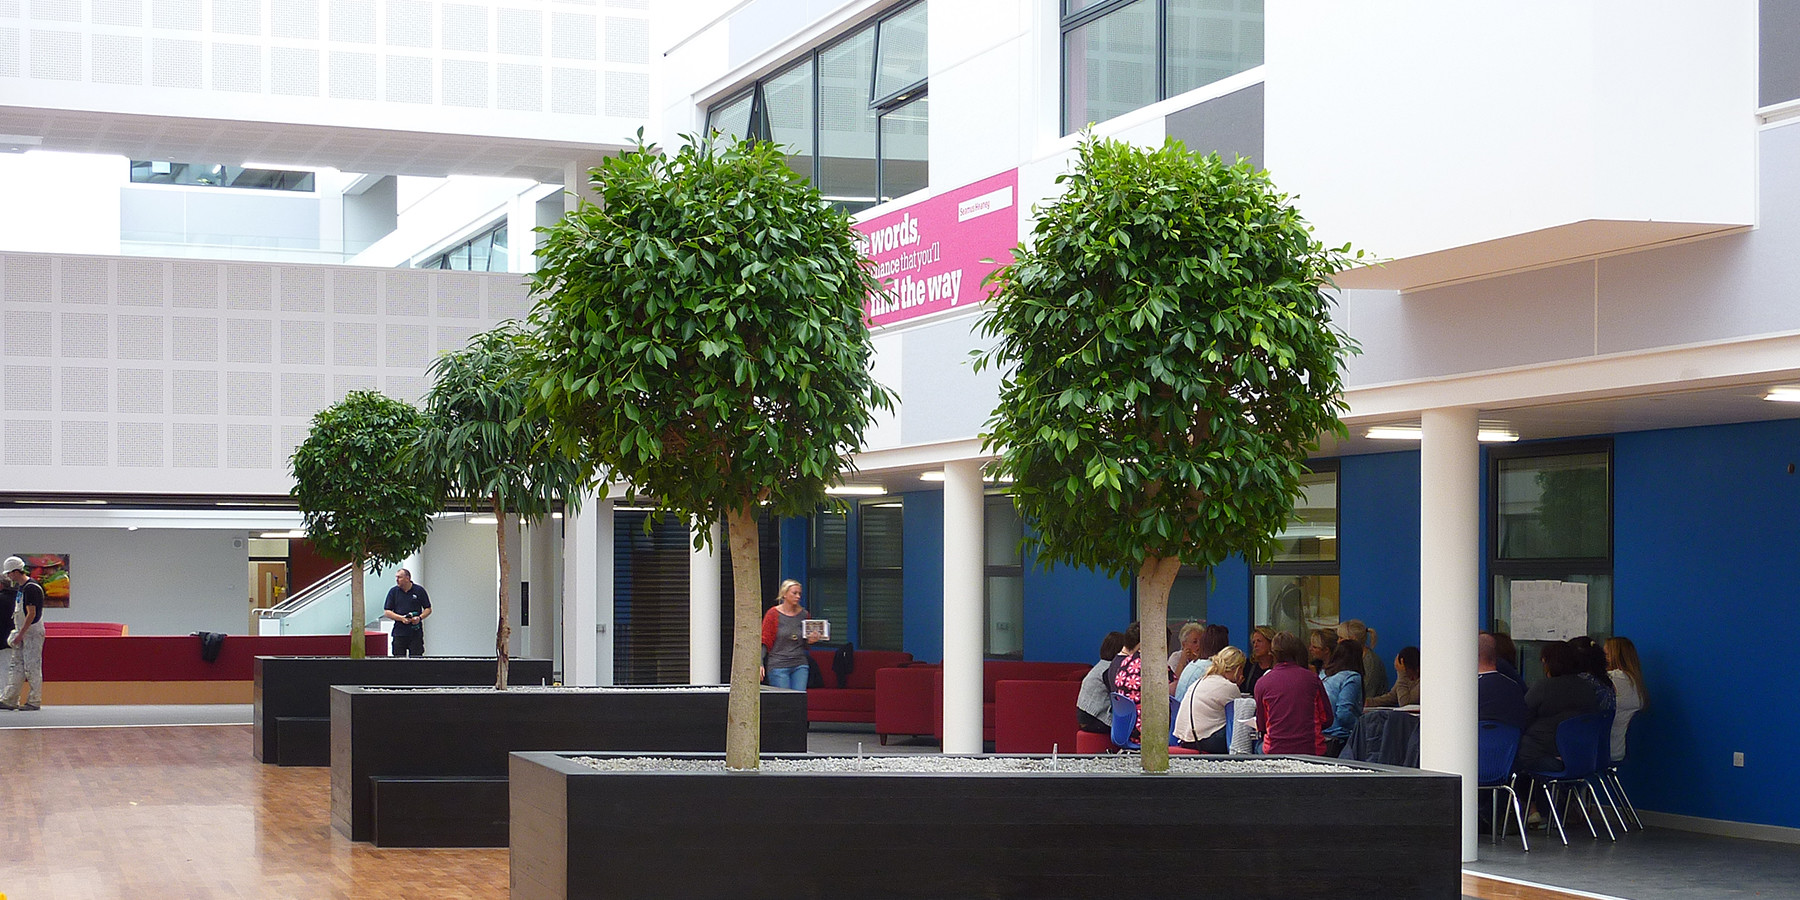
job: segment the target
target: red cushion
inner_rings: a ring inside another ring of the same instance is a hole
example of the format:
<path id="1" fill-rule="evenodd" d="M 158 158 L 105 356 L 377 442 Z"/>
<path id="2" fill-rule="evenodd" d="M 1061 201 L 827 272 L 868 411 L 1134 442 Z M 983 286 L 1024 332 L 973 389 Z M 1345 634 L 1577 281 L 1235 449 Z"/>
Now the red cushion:
<path id="1" fill-rule="evenodd" d="M 46 636 L 44 651 L 44 676 L 47 681 L 74 682 L 114 681 L 252 681 L 255 656 L 348 656 L 350 635 L 227 636 L 214 663 L 201 660 L 198 636 Z M 367 633 L 365 645 L 369 655 L 386 655 L 387 635 L 377 632 Z"/>
<path id="2" fill-rule="evenodd" d="M 1050 753 L 1054 750 L 1063 753 L 1079 752 L 1079 730 L 1077 726 L 1076 705 L 1081 684 L 1075 681 L 1004 680 L 997 683 L 994 708 L 993 737 L 996 753 Z"/>
<path id="3" fill-rule="evenodd" d="M 74 622 L 50 620 L 44 622 L 46 637 L 57 636 L 124 636 L 128 627 L 122 623 L 88 622 Z"/>
<path id="4" fill-rule="evenodd" d="M 903 665 L 913 662 L 912 654 L 901 651 L 871 650 L 855 650 L 854 655 L 854 666 L 845 685 L 841 689 L 855 689 L 874 690 L 876 686 L 876 673 L 879 669 Z M 819 669 L 825 688 L 833 690 L 840 689 L 836 673 L 832 667 L 835 649 L 811 649 L 809 653 Z"/>

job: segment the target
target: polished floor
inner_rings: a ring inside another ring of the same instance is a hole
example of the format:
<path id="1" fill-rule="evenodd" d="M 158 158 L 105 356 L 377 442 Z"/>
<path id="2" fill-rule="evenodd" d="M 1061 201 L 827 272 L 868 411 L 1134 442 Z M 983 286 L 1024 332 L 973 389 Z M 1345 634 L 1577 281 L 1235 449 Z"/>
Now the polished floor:
<path id="1" fill-rule="evenodd" d="M 27 714 L 0 713 L 0 894 L 11 900 L 106 900 L 114 898 L 489 898 L 507 894 L 508 854 L 504 849 L 384 850 L 348 841 L 329 825 L 329 777 L 327 769 L 263 766 L 252 758 L 250 727 L 230 724 L 176 724 L 193 718 L 232 718 L 225 710 L 120 711 L 113 721 L 93 708 L 27 720 Z M 1800 848 L 1652 830 L 1612 844 L 1579 837 L 1568 849 L 1546 846 L 1524 855 L 1514 846 L 1483 847 L 1482 860 L 1465 869 L 1462 893 L 1476 900 L 1563 900 L 1567 898 L 1800 897 Z M 936 753 L 936 745 L 901 740 L 883 748 L 867 731 L 814 731 L 809 746 L 817 753 Z"/>

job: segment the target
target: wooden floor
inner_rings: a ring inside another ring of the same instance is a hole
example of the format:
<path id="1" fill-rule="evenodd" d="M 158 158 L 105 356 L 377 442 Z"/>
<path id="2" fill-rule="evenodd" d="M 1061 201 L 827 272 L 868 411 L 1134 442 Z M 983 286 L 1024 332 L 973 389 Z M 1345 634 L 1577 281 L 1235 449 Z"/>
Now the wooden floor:
<path id="1" fill-rule="evenodd" d="M 0 730 L 0 828 L 0 892 L 10 900 L 77 900 L 123 898 L 399 898 L 504 897 L 508 889 L 507 850 L 383 850 L 352 842 L 329 827 L 329 769 L 264 766 L 253 759 L 248 726 L 176 727 Z"/>
<path id="2" fill-rule="evenodd" d="M 249 726 L 0 729 L 0 892 L 9 900 L 110 900 L 114 898 L 496 898 L 508 891 L 508 852 L 503 849 L 450 850 L 378 849 L 350 841 L 329 827 L 329 770 L 265 766 L 253 760 Z M 1479 900 L 1562 900 L 1578 896 L 1465 874 L 1462 892 Z"/>

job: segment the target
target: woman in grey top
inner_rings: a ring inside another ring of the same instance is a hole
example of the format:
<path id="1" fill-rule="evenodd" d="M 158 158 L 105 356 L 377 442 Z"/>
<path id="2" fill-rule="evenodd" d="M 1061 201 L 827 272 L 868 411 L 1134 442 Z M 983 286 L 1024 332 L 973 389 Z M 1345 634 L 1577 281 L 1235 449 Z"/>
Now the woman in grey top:
<path id="1" fill-rule="evenodd" d="M 1122 632 L 1115 631 L 1107 633 L 1100 645 L 1100 659 L 1085 676 L 1080 686 L 1077 705 L 1078 727 L 1084 731 L 1111 735 L 1111 691 L 1105 680 L 1114 658 L 1124 647 L 1126 638 Z"/>
<path id="2" fill-rule="evenodd" d="M 764 664 L 768 683 L 775 687 L 806 691 L 809 678 L 808 649 L 819 637 L 805 637 L 803 625 L 807 618 L 806 610 L 800 606 L 802 587 L 797 581 L 790 579 L 782 581 L 778 593 L 778 602 L 767 611 L 762 624 L 761 639 L 764 649 Z"/>

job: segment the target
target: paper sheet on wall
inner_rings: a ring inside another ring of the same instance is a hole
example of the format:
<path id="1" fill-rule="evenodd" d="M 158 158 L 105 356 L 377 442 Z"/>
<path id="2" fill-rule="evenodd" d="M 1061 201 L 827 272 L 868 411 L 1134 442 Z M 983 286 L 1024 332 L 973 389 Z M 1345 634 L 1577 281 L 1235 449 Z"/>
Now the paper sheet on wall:
<path id="1" fill-rule="evenodd" d="M 1587 633 L 1588 608 L 1586 583 L 1549 580 L 1513 582 L 1511 586 L 1512 636 L 1515 640 L 1562 641 Z"/>

